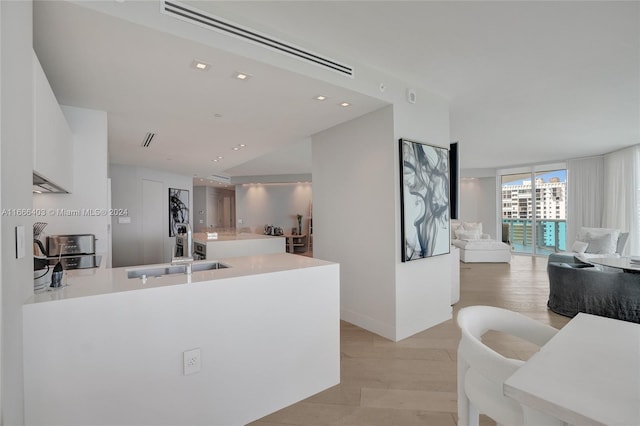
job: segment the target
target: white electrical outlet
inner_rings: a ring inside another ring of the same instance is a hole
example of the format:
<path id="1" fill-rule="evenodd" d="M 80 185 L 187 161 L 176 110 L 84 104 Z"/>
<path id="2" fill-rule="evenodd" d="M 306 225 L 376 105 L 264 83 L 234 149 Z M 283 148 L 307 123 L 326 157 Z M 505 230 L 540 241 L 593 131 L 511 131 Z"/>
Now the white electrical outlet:
<path id="1" fill-rule="evenodd" d="M 201 357 L 200 348 L 196 348 L 191 350 L 185 351 L 183 353 L 183 372 L 184 376 L 193 374 L 199 372 L 201 367 Z"/>

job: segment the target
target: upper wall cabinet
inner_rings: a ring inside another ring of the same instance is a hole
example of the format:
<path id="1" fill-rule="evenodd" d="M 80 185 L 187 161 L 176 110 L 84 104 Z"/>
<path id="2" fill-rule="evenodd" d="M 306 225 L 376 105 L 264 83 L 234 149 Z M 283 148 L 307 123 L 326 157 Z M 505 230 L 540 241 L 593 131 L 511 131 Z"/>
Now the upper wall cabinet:
<path id="1" fill-rule="evenodd" d="M 72 192 L 73 186 L 73 137 L 68 124 L 51 88 L 44 72 L 34 51 L 33 56 L 34 108 L 34 149 L 33 168 L 34 172 L 68 192 Z"/>

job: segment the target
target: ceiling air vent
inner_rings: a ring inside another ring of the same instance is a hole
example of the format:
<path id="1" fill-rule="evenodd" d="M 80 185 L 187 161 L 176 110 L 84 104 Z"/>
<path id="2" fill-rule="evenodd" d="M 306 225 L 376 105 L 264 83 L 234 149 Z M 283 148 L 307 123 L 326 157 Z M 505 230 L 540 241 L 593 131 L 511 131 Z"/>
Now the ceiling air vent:
<path id="1" fill-rule="evenodd" d="M 156 135 L 155 133 L 147 133 L 143 141 L 142 146 L 143 147 L 148 148 Z"/>
<path id="2" fill-rule="evenodd" d="M 195 8 L 175 1 L 163 0 L 162 2 L 161 11 L 166 14 L 211 30 L 223 33 L 246 40 L 297 58 L 323 67 L 351 77 L 355 75 L 352 67 L 338 62 L 334 60 L 284 42 L 250 29 L 244 28 L 239 25 L 215 16 Z"/>
<path id="3" fill-rule="evenodd" d="M 224 175 L 220 174 L 213 174 L 207 178 L 221 183 L 230 184 L 231 182 L 231 177 L 229 176 Z"/>

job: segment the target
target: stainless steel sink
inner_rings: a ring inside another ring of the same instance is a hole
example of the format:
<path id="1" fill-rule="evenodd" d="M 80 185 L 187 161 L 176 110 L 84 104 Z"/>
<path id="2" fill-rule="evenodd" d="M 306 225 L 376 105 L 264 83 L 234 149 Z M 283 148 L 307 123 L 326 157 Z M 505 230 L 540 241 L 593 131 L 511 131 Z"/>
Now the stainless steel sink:
<path id="1" fill-rule="evenodd" d="M 129 279 L 134 278 L 140 278 L 144 277 L 148 278 L 176 274 L 186 274 L 186 265 L 182 265 L 165 265 L 157 267 L 145 267 L 128 270 L 127 275 Z M 229 268 L 228 266 L 219 262 L 201 262 L 192 264 L 192 272 L 221 269 Z"/>

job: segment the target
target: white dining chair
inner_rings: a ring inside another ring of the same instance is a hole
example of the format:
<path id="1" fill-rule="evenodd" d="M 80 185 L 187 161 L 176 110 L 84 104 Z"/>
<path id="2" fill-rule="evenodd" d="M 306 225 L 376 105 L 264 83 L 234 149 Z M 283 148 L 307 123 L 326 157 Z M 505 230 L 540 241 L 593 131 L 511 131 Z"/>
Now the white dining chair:
<path id="1" fill-rule="evenodd" d="M 458 312 L 457 321 L 462 333 L 458 349 L 458 426 L 477 426 L 479 422 L 479 413 L 485 414 L 493 419 L 499 425 L 524 425 L 523 411 L 519 403 L 503 394 L 503 382 L 510 377 L 525 361 L 508 358 L 495 351 L 483 343 L 481 339 L 486 332 L 492 330 L 506 333 L 521 338 L 539 346 L 543 345 L 556 334 L 558 330 L 515 312 L 500 308 L 487 306 L 473 306 L 463 308 Z"/>

